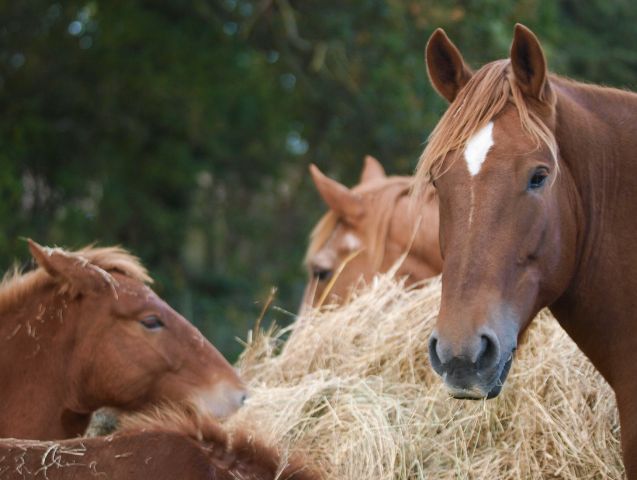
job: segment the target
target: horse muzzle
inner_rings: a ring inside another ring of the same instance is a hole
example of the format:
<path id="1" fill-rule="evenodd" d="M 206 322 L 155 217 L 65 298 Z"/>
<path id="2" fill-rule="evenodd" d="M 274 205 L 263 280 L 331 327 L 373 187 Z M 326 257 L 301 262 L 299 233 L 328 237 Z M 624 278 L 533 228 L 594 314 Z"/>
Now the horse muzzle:
<path id="1" fill-rule="evenodd" d="M 454 344 L 446 340 L 436 332 L 432 334 L 429 343 L 429 355 L 431 364 L 435 372 L 442 377 L 444 383 L 452 397 L 460 399 L 488 399 L 496 397 L 501 391 L 509 372 L 516 346 L 516 338 L 510 338 L 500 339 L 491 328 L 485 327 L 476 335 L 458 344 Z"/>

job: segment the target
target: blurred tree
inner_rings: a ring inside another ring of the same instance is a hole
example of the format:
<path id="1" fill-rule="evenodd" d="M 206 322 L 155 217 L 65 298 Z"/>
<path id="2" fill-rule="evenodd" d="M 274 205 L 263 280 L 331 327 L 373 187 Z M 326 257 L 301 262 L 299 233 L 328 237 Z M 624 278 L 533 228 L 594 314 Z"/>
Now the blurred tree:
<path id="1" fill-rule="evenodd" d="M 0 238 L 0 269 L 28 256 L 22 237 L 31 236 L 44 243 L 77 247 L 96 240 L 101 244 L 121 243 L 142 258 L 157 281 L 156 288 L 230 356 L 241 350 L 234 336 L 244 337 L 272 285 L 280 286 L 277 305 L 295 312 L 305 279 L 301 264 L 309 229 L 324 210 L 305 172 L 310 161 L 349 184 L 357 180 L 363 156 L 370 152 L 382 160 L 389 172 L 411 173 L 428 134 L 445 107 L 427 83 L 422 48 L 433 29 L 442 25 L 474 66 L 507 54 L 514 22 L 523 21 L 539 34 L 554 71 L 617 86 L 634 86 L 637 58 L 632 49 L 637 6 L 626 0 L 578 2 L 574 0 L 543 2 L 536 0 L 364 0 L 346 5 L 335 0 L 48 1 L 30 0 L 15 2 L 0 0 L 0 219 L 5 235 Z M 292 318 L 275 310 L 269 315 L 284 323 Z"/>

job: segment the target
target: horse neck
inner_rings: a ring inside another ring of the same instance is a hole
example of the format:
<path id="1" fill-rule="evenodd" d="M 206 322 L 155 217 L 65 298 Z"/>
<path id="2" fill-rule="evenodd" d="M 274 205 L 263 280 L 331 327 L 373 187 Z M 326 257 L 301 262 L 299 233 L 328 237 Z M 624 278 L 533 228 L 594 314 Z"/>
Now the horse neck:
<path id="1" fill-rule="evenodd" d="M 619 394 L 617 387 L 627 377 L 632 377 L 630 384 L 635 385 L 634 379 L 637 372 L 637 361 L 627 366 L 625 360 L 632 357 L 637 349 L 637 336 L 627 333 L 633 331 L 637 321 L 634 298 L 637 285 L 637 254 L 634 250 L 634 233 L 637 229 L 637 218 L 634 214 L 634 207 L 637 203 L 637 190 L 633 180 L 637 175 L 637 164 L 634 160 L 637 147 L 637 95 L 617 90 L 578 84 L 566 81 L 557 81 L 555 85 L 558 93 L 556 136 L 564 167 L 572 181 L 571 189 L 579 212 L 578 226 L 579 248 L 576 268 L 570 287 L 552 308 L 558 320 Z"/>
<path id="2" fill-rule="evenodd" d="M 0 436 L 47 439 L 64 438 L 82 433 L 88 422 L 88 415 L 75 413 L 67 408 L 70 402 L 68 395 L 72 389 L 68 377 L 76 331 L 76 322 L 72 321 L 77 305 L 65 295 L 57 295 L 54 285 L 45 285 L 24 300 L 9 306 L 1 313 L 0 337 L 3 341 L 3 347 L 0 351 L 0 383 L 3 387 L 1 395 L 3 408 L 0 414 Z"/>

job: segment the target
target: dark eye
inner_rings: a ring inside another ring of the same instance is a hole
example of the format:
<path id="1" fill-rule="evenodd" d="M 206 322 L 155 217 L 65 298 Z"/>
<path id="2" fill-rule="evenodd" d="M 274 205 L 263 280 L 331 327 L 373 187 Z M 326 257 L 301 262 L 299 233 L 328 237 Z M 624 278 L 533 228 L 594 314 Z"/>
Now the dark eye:
<path id="1" fill-rule="evenodd" d="M 541 188 L 545 182 L 548 177 L 548 170 L 543 167 L 538 167 L 534 172 L 528 183 L 528 189 L 533 190 Z"/>
<path id="2" fill-rule="evenodd" d="M 164 327 L 164 323 L 156 316 L 154 315 L 150 315 L 140 320 L 140 322 L 146 329 L 151 330 L 156 330 L 160 329 Z"/>
<path id="3" fill-rule="evenodd" d="M 325 281 L 329 279 L 332 275 L 332 271 L 328 269 L 325 269 L 316 267 L 312 269 L 312 273 L 313 277 L 317 279 L 319 281 Z"/>

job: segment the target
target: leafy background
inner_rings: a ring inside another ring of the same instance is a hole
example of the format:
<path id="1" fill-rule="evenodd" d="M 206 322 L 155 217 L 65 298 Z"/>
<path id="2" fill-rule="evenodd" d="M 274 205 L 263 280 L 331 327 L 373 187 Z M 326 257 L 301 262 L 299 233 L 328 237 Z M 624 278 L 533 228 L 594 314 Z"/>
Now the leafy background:
<path id="1" fill-rule="evenodd" d="M 443 26 L 473 66 L 507 55 L 514 22 L 523 22 L 540 36 L 553 71 L 593 82 L 634 89 L 637 76 L 637 4 L 626 0 L 519 0 L 365 0 L 346 2 L 333 0 L 101 1 L 0 0 L 0 226 L 0 268 L 7 269 L 16 259 L 26 265 L 29 257 L 23 237 L 32 237 L 43 244 L 76 247 L 92 242 L 122 245 L 141 257 L 156 280 L 155 289 L 195 324 L 231 358 L 242 348 L 235 337 L 245 338 L 272 286 L 279 287 L 274 309 L 268 315 L 268 321 L 289 322 L 298 306 L 305 279 L 302 263 L 308 233 L 324 209 L 306 173 L 310 161 L 347 184 L 356 182 L 365 153 L 380 158 L 389 172 L 411 173 L 427 136 L 446 106 L 429 87 L 423 62 L 423 47 L 434 28 Z"/>

